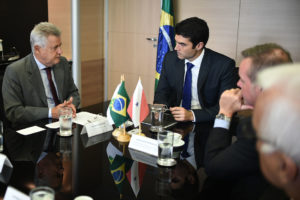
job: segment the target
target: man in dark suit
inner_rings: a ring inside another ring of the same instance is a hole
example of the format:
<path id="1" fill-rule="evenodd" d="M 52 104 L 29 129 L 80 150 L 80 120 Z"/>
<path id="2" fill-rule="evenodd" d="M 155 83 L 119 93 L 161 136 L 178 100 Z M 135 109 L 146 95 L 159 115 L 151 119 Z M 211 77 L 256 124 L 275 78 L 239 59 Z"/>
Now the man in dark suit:
<path id="1" fill-rule="evenodd" d="M 231 88 L 236 85 L 237 77 L 235 67 L 235 61 L 223 55 L 213 51 L 205 47 L 209 37 L 209 29 L 205 21 L 196 17 L 192 17 L 184 20 L 177 24 L 175 28 L 175 36 L 176 44 L 175 51 L 168 52 L 165 56 L 159 82 L 155 93 L 154 102 L 167 105 L 177 121 L 192 121 L 197 122 L 213 120 L 218 111 L 218 104 L 219 98 L 223 91 Z"/>
<path id="2" fill-rule="evenodd" d="M 216 117 L 214 127 L 210 133 L 206 146 L 205 159 L 204 165 L 208 176 L 214 179 L 225 181 L 230 181 L 234 184 L 238 182 L 243 184 L 235 184 L 238 188 L 237 194 L 250 194 L 253 196 L 261 195 L 267 186 L 259 171 L 258 155 L 255 146 L 254 131 L 251 122 L 251 117 L 247 117 L 238 121 L 236 130 L 231 122 L 232 117 L 235 113 L 244 109 L 248 109 L 253 107 L 257 98 L 263 89 L 255 84 L 255 78 L 258 71 L 262 69 L 283 63 L 292 62 L 288 52 L 278 45 L 274 44 L 263 44 L 248 49 L 241 53 L 246 57 L 240 62 L 239 73 L 240 79 L 238 83 L 239 88 L 227 90 L 221 95 L 220 102 L 220 108 L 219 113 Z M 236 136 L 237 140 L 232 144 L 232 133 Z M 250 182 L 255 184 L 250 188 L 246 185 Z"/>
<path id="3" fill-rule="evenodd" d="M 75 85 L 72 76 L 70 66 L 66 59 L 61 56 L 62 52 L 61 31 L 54 25 L 47 22 L 42 22 L 34 27 L 31 33 L 30 38 L 32 53 L 20 60 L 8 66 L 5 73 L 3 82 L 2 91 L 5 113 L 9 121 L 14 123 L 19 122 L 30 122 L 45 118 L 59 118 L 59 110 L 61 107 L 68 106 L 72 108 L 74 116 L 80 102 L 80 98 L 77 87 Z"/>

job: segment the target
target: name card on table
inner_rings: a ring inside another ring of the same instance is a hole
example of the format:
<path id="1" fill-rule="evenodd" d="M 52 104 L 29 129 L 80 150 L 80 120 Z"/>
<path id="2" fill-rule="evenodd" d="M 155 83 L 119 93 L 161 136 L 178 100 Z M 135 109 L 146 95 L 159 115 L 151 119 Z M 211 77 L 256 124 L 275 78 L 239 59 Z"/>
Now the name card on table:
<path id="1" fill-rule="evenodd" d="M 8 186 L 4 197 L 4 200 L 30 200 L 30 197 L 27 195 L 14 188 L 10 186 Z"/>
<path id="2" fill-rule="evenodd" d="M 130 149 L 128 149 L 132 159 L 136 161 L 141 162 L 154 167 L 158 167 L 157 164 L 157 157 L 152 155 L 147 154 L 143 152 L 139 151 L 129 148 Z"/>
<path id="3" fill-rule="evenodd" d="M 112 125 L 110 125 L 108 120 L 105 117 L 103 120 L 103 118 L 100 120 L 98 120 L 85 124 L 81 132 L 81 134 L 83 134 L 87 133 L 88 137 L 90 137 L 107 132 L 112 131 L 113 129 Z"/>
<path id="4" fill-rule="evenodd" d="M 157 157 L 158 155 L 158 144 L 157 140 L 150 138 L 138 135 L 134 135 L 134 133 L 132 136 L 128 147 L 132 149 L 146 153 Z"/>
<path id="5" fill-rule="evenodd" d="M 6 156 L 7 155 L 1 154 L 0 155 L 0 182 L 7 183 L 9 180 L 13 170 L 13 166 L 9 160 Z"/>

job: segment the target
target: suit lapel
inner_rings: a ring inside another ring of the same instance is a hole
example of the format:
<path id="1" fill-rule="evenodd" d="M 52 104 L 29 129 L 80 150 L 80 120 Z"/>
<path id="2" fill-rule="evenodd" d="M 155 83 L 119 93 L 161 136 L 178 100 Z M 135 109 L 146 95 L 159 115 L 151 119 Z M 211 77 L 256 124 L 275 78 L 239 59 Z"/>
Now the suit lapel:
<path id="1" fill-rule="evenodd" d="M 179 107 L 182 98 L 182 94 L 184 81 L 185 69 L 185 64 L 184 60 L 181 60 L 177 58 L 178 60 L 177 64 L 176 65 L 176 70 L 174 70 L 176 78 L 175 80 L 177 80 L 177 100 L 176 105 L 178 105 Z"/>
<path id="2" fill-rule="evenodd" d="M 210 65 L 211 61 L 210 60 L 210 51 L 209 49 L 205 49 L 204 56 L 201 65 L 199 73 L 198 78 L 197 86 L 198 94 L 199 101 L 201 106 L 203 106 L 203 99 L 201 91 L 204 84 L 206 82 L 207 76 L 211 66 Z"/>
<path id="3" fill-rule="evenodd" d="M 43 83 L 41 77 L 39 69 L 36 63 L 32 54 L 31 55 L 30 60 L 31 64 L 26 66 L 26 70 L 28 77 L 28 79 L 31 83 L 33 88 L 36 90 L 39 97 L 42 102 L 45 106 L 48 106 L 47 99 L 45 92 Z"/>

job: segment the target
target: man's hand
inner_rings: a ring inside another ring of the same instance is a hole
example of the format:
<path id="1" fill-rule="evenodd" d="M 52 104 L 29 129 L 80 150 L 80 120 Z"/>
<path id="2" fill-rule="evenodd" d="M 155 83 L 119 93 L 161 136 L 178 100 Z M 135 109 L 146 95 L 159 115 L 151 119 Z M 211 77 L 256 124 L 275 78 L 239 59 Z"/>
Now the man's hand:
<path id="1" fill-rule="evenodd" d="M 73 98 L 71 97 L 68 101 L 64 101 L 64 103 L 60 104 L 53 108 L 52 107 L 51 113 L 52 111 L 52 118 L 58 119 L 59 117 L 59 110 L 63 107 L 70 107 L 72 110 L 72 116 L 73 118 L 76 117 L 76 109 L 74 105 L 72 104 Z"/>
<path id="2" fill-rule="evenodd" d="M 219 101 L 220 109 L 219 113 L 222 113 L 228 117 L 232 117 L 233 114 L 238 111 L 246 109 L 249 109 L 250 107 L 246 105 L 243 105 L 242 94 L 240 89 L 238 88 L 234 88 L 236 89 L 232 89 L 224 91 L 221 96 Z"/>
<path id="3" fill-rule="evenodd" d="M 193 121 L 194 119 L 194 117 L 192 111 L 186 110 L 185 108 L 181 107 L 171 107 L 170 110 L 173 116 L 176 121 Z"/>
<path id="4" fill-rule="evenodd" d="M 72 111 L 72 117 L 75 118 L 76 116 L 76 109 L 74 105 L 73 103 L 72 105 L 73 97 L 72 97 L 67 101 L 65 101 L 63 102 L 67 104 L 64 106 L 71 107 Z"/>

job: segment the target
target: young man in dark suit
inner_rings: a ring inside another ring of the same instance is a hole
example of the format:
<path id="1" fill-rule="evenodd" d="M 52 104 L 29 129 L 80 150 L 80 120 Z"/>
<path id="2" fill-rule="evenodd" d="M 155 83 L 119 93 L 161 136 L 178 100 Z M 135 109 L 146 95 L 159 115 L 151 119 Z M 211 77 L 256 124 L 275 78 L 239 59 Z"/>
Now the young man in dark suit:
<path id="1" fill-rule="evenodd" d="M 177 121 L 186 121 L 201 122 L 213 120 L 219 109 L 218 100 L 223 91 L 232 88 L 236 85 L 237 77 L 235 66 L 235 61 L 223 55 L 209 49 L 205 47 L 209 37 L 209 29 L 205 21 L 196 17 L 192 17 L 182 21 L 175 26 L 175 36 L 176 44 L 175 51 L 168 52 L 165 56 L 159 82 L 155 93 L 154 102 L 167 105 Z"/>

